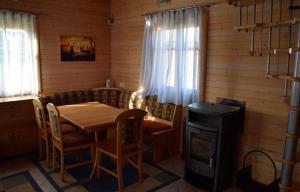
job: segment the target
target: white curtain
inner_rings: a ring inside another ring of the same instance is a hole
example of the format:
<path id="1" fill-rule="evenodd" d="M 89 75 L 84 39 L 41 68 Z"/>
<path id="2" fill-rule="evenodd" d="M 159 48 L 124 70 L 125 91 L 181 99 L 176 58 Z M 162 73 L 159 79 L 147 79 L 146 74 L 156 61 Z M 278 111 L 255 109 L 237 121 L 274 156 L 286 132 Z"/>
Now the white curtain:
<path id="1" fill-rule="evenodd" d="M 36 19 L 34 15 L 25 13 L 19 13 L 8 11 L 4 11 L 0 10 L 0 97 L 18 96 L 27 95 L 37 95 L 39 90 L 38 71 L 38 45 L 36 31 Z"/>
<path id="2" fill-rule="evenodd" d="M 199 50 L 200 44 L 201 22 L 202 8 L 191 8 L 187 9 L 184 9 L 159 13 L 146 16 L 146 21 L 144 35 L 144 40 L 141 66 L 140 81 L 140 88 L 143 92 L 143 95 L 158 95 L 158 100 L 162 102 L 168 102 L 178 104 L 186 105 L 197 101 L 199 94 L 199 66 L 200 54 Z"/>

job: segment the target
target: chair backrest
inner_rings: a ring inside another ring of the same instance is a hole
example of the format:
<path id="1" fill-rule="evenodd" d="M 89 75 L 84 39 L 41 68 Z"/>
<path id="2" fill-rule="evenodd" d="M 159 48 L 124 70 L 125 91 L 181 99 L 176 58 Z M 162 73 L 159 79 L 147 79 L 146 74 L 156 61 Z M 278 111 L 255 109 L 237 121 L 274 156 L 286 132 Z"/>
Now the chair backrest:
<path id="1" fill-rule="evenodd" d="M 36 119 L 38 127 L 40 130 L 45 131 L 46 127 L 46 119 L 44 111 L 44 108 L 42 104 L 39 99 L 35 98 L 33 99 L 33 103 L 35 114 Z"/>
<path id="2" fill-rule="evenodd" d="M 140 109 L 131 109 L 122 113 L 116 118 L 117 130 L 117 153 L 120 154 L 124 148 L 129 148 L 137 146 L 140 147 L 142 146 L 142 140 L 143 135 L 142 126 L 144 120 L 144 116 L 148 113 L 144 110 Z"/>
<path id="3" fill-rule="evenodd" d="M 61 130 L 60 118 L 60 114 L 56 107 L 51 103 L 48 103 L 46 107 L 47 107 L 48 112 L 49 116 L 49 119 L 51 130 L 52 135 L 56 140 L 61 141 L 62 137 Z"/>

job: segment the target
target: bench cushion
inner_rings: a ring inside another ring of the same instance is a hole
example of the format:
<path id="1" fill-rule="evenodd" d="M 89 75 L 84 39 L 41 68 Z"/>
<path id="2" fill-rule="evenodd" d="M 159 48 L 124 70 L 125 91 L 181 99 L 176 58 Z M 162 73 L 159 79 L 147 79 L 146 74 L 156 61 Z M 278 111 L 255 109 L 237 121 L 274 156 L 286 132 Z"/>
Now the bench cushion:
<path id="1" fill-rule="evenodd" d="M 76 130 L 76 128 L 68 124 L 61 124 L 61 128 L 62 134 L 66 134 L 68 133 L 75 132 Z M 49 127 L 47 127 L 47 131 L 48 135 L 52 135 L 51 128 Z"/>
<path id="2" fill-rule="evenodd" d="M 146 134 L 151 134 L 156 132 L 165 130 L 170 129 L 172 129 L 172 126 L 167 124 L 151 120 L 144 120 L 143 127 L 143 132 Z"/>
<path id="3" fill-rule="evenodd" d="M 73 91 L 57 92 L 50 95 L 44 95 L 40 96 L 40 99 L 45 108 L 48 103 L 52 103 L 57 106 L 64 105 L 81 103 L 90 102 L 94 101 L 94 92 L 90 90 L 76 90 L 78 91 Z"/>
<path id="4" fill-rule="evenodd" d="M 102 103 L 116 107 L 118 107 L 119 102 L 119 98 L 121 90 L 116 88 L 97 88 L 99 89 L 87 90 L 80 90 L 70 91 L 58 92 L 48 95 L 41 95 L 39 99 L 40 99 L 45 108 L 48 103 L 52 103 L 57 106 L 64 105 L 75 104 L 89 102 L 98 102 Z"/>
<path id="5" fill-rule="evenodd" d="M 157 96 L 155 95 L 147 95 L 143 101 L 142 100 L 141 108 L 149 112 L 151 116 L 158 118 L 163 119 L 167 121 L 173 121 L 174 113 L 175 115 L 176 106 L 175 104 L 169 103 L 161 103 L 157 101 Z"/>
<path id="6" fill-rule="evenodd" d="M 154 106 L 154 107 L 151 112 L 153 116 L 169 121 L 173 121 L 174 114 L 175 112 L 176 106 L 175 104 L 167 103 L 162 103 L 156 102 Z"/>
<path id="7" fill-rule="evenodd" d="M 157 103 L 157 96 L 155 95 L 147 95 L 144 100 L 142 100 L 141 104 L 141 108 L 149 112 L 150 112 L 151 115 L 154 112 L 156 103 Z"/>
<path id="8" fill-rule="evenodd" d="M 101 89 L 95 89 L 93 90 L 94 98 L 93 102 L 94 101 L 106 104 L 111 106 L 118 107 L 119 103 L 119 99 L 121 90 L 116 88 L 103 88 Z"/>
<path id="9" fill-rule="evenodd" d="M 121 108 L 129 109 L 131 98 L 133 91 L 122 90 L 119 96 L 119 100 L 118 107 Z"/>

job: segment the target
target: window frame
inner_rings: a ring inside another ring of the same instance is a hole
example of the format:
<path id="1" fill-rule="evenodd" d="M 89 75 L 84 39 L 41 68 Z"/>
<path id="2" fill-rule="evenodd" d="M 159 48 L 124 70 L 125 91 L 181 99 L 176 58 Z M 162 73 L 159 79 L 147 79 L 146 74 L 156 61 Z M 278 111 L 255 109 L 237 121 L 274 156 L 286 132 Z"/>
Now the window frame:
<path id="1" fill-rule="evenodd" d="M 20 94 L 13 94 L 8 96 L 0 95 L 0 103 L 6 102 L 10 102 L 24 100 L 29 100 L 35 98 L 40 94 L 41 90 L 41 86 L 40 65 L 39 44 L 39 40 L 37 28 L 37 23 L 35 22 L 35 18 L 32 19 L 34 19 L 32 23 L 29 23 L 29 28 L 32 24 L 32 32 L 31 30 L 27 30 L 20 27 L 14 27 L 0 28 L 0 33 L 1 37 L 0 41 L 3 41 L 2 45 L 3 45 L 0 50 L 0 54 L 1 56 L 1 51 L 3 51 L 2 58 L 0 57 L 0 65 L 5 63 L 4 62 L 5 56 L 4 57 L 5 52 L 4 41 L 8 41 L 3 38 L 1 38 L 5 35 L 2 33 L 13 32 L 11 33 L 19 32 L 21 37 L 20 38 L 22 42 L 19 42 L 20 47 L 24 48 L 24 42 L 26 43 L 28 36 L 34 35 L 32 43 L 33 41 L 31 52 L 34 53 L 32 58 L 33 58 L 32 62 L 29 67 L 35 70 L 29 73 L 32 75 L 33 73 L 35 77 L 37 78 L 32 81 L 28 80 L 29 81 L 27 82 L 32 84 L 24 87 L 27 87 L 23 93 L 19 95 Z M 31 85 L 32 86 L 36 87 L 36 93 L 33 88 L 30 90 Z M 13 26 L 14 21 L 12 21 L 11 26 Z M 19 58 L 23 58 L 22 54 Z M 32 15 L 30 17 L 35 16 L 35 15 L 30 14 Z"/>

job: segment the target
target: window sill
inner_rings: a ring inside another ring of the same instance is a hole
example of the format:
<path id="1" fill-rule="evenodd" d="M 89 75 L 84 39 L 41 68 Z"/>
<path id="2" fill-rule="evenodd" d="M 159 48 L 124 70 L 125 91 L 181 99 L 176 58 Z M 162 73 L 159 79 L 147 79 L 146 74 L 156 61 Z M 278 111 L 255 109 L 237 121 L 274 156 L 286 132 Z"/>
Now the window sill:
<path id="1" fill-rule="evenodd" d="M 0 103 L 15 102 L 17 101 L 30 100 L 37 97 L 30 95 L 27 96 L 22 96 L 10 97 L 0 98 Z"/>

